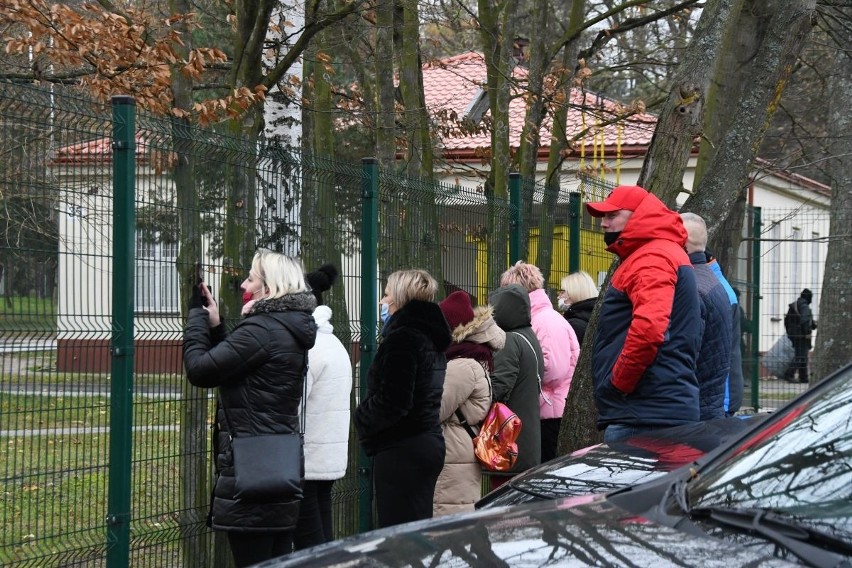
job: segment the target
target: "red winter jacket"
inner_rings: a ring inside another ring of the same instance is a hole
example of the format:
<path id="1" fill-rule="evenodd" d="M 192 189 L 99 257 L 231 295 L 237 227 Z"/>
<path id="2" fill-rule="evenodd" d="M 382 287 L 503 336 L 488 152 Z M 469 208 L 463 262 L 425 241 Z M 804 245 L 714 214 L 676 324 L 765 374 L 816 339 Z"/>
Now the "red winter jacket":
<path id="1" fill-rule="evenodd" d="M 606 249 L 622 258 L 603 301 L 593 353 L 593 369 L 599 429 L 611 424 L 667 426 L 699 421 L 699 393 L 695 369 L 696 358 L 701 342 L 702 326 L 699 299 L 694 272 L 684 248 L 687 236 L 679 215 L 669 209 L 654 195 L 648 194 L 630 217 L 617 241 Z"/>

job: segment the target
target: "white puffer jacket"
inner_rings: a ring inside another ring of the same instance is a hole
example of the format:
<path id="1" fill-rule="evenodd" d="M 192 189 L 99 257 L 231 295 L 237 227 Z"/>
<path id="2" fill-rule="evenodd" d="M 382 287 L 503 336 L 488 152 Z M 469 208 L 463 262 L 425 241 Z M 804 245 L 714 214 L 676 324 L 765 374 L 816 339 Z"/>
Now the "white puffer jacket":
<path id="1" fill-rule="evenodd" d="M 350 398 L 352 386 L 352 366 L 348 351 L 333 333 L 333 327 L 330 322 L 332 311 L 328 306 L 320 305 L 312 312 L 318 328 L 315 346 L 308 351 L 308 360 L 305 441 L 305 471 L 307 480 L 337 480 L 345 475 L 347 464 L 350 415 Z"/>

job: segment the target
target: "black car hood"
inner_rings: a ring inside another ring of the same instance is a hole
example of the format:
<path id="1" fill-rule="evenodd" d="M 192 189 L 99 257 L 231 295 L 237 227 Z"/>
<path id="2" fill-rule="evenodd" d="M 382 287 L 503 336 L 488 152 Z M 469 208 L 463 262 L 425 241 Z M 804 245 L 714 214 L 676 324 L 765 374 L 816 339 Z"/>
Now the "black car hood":
<path id="1" fill-rule="evenodd" d="M 717 448 L 730 438 L 741 434 L 764 419 L 766 415 L 726 418 L 660 430 L 634 437 L 619 443 L 592 446 L 546 463 L 517 476 L 479 501 L 475 507 L 482 508 L 581 495 L 606 493 L 629 486 L 645 483 L 691 463 Z"/>
<path id="2" fill-rule="evenodd" d="M 535 503 L 509 508 L 496 508 L 382 529 L 296 553 L 257 565 L 269 568 L 305 566 L 361 566 L 384 567 L 465 566 L 477 567 L 522 566 L 700 566 L 704 567 L 757 566 L 800 566 L 772 556 L 772 547 L 747 548 L 706 536 L 688 534 L 632 514 L 608 502 L 601 495 Z"/>

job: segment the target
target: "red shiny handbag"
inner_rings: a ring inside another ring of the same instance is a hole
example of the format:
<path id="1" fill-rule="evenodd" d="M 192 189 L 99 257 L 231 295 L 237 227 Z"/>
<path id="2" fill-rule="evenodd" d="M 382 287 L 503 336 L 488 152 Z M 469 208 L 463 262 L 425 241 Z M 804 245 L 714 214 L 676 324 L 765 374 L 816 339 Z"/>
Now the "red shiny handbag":
<path id="1" fill-rule="evenodd" d="M 519 417 L 505 404 L 498 402 L 493 402 L 482 424 L 479 434 L 473 438 L 474 452 L 476 457 L 485 468 L 492 471 L 508 471 L 514 466 L 518 458 L 518 447 L 516 442 L 522 427 L 522 423 Z"/>

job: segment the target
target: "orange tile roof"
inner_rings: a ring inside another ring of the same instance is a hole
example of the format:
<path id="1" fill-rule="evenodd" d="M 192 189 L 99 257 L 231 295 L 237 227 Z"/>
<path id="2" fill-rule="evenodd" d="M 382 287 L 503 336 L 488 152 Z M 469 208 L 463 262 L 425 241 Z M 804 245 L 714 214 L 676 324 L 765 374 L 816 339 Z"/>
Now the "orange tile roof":
<path id="1" fill-rule="evenodd" d="M 463 131 L 460 126 L 466 109 L 486 82 L 486 70 L 484 58 L 480 53 L 470 52 L 429 63 L 423 66 L 423 75 L 426 103 L 432 116 L 445 117 L 458 121 L 459 128 L 444 129 L 442 136 L 445 157 L 460 159 L 474 156 L 478 149 L 491 148 L 490 134 L 483 129 L 476 132 Z M 609 125 L 603 126 L 603 141 L 606 156 L 615 156 L 619 142 L 624 157 L 644 155 L 651 140 L 657 117 L 648 113 L 635 114 L 622 122 L 621 126 Z M 592 127 L 599 121 L 609 120 L 619 111 L 624 112 L 623 105 L 601 95 L 576 89 L 572 90 L 566 133 L 569 139 L 586 128 Z M 510 100 L 510 143 L 513 148 L 518 147 L 523 126 L 525 110 L 525 100 L 519 96 Z M 541 154 L 546 156 L 549 148 L 551 121 L 549 116 L 544 119 L 540 132 L 542 144 Z M 586 156 L 591 158 L 594 144 L 594 134 L 590 132 L 585 138 Z M 517 67 L 514 73 L 516 79 L 524 81 L 527 73 L 525 68 Z M 580 144 L 571 154 L 580 156 Z M 580 107 L 587 109 L 584 113 Z"/>
<path id="2" fill-rule="evenodd" d="M 112 140 L 109 136 L 62 147 L 56 150 L 53 159 L 53 164 L 66 164 L 85 165 L 109 163 L 112 159 Z M 146 157 L 145 138 L 141 133 L 137 133 L 135 139 L 135 152 L 137 163 L 145 163 Z"/>

